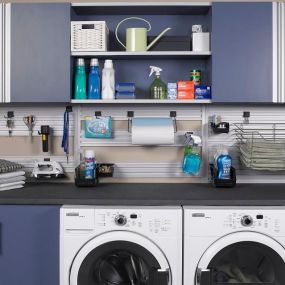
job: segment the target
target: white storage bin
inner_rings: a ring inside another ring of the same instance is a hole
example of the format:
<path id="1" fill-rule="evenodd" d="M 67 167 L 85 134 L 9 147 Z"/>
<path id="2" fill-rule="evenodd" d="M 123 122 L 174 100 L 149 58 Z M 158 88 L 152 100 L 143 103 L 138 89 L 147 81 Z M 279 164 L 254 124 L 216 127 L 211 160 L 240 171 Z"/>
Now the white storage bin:
<path id="1" fill-rule="evenodd" d="M 93 51 L 103 52 L 108 50 L 109 35 L 109 31 L 107 25 L 105 21 L 71 21 L 71 51 L 73 52 L 88 51 L 92 52 Z"/>
<path id="2" fill-rule="evenodd" d="M 206 32 L 204 33 L 192 33 L 192 50 L 198 52 L 205 52 L 210 51 L 210 33 Z"/>

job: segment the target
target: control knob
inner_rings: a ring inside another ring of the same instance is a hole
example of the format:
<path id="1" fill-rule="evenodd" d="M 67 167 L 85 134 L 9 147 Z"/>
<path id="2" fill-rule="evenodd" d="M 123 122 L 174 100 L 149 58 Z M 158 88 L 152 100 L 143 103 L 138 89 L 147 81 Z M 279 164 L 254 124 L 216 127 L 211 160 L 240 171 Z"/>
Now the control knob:
<path id="1" fill-rule="evenodd" d="M 127 218 L 123 215 L 117 215 L 115 218 L 115 223 L 120 226 L 122 226 L 126 224 L 127 222 Z"/>
<path id="2" fill-rule="evenodd" d="M 251 216 L 247 215 L 243 216 L 241 220 L 241 224 L 246 227 L 251 226 L 253 223 L 253 218 Z"/>

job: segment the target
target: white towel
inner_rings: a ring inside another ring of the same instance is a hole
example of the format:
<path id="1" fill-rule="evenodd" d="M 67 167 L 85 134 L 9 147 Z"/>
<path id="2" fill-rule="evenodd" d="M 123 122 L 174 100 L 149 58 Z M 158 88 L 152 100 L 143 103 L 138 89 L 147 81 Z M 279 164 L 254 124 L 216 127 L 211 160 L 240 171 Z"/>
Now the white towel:
<path id="1" fill-rule="evenodd" d="M 0 179 L 5 179 L 14 177 L 23 176 L 25 175 L 25 172 L 23 171 L 14 171 L 16 172 L 12 172 L 0 174 Z"/>
<path id="2" fill-rule="evenodd" d="M 25 181 L 26 179 L 26 177 L 24 176 L 19 176 L 17 177 L 13 177 L 4 179 L 0 179 L 0 184 L 9 183 L 21 181 Z"/>
<path id="3" fill-rule="evenodd" d="M 0 191 L 4 191 L 8 190 L 19 189 L 24 187 L 24 185 L 15 185 L 17 186 L 13 186 L 0 188 Z"/>
<path id="4" fill-rule="evenodd" d="M 20 181 L 16 182 L 8 183 L 0 184 L 0 189 L 3 188 L 15 186 L 24 185 L 25 183 L 25 181 Z"/>

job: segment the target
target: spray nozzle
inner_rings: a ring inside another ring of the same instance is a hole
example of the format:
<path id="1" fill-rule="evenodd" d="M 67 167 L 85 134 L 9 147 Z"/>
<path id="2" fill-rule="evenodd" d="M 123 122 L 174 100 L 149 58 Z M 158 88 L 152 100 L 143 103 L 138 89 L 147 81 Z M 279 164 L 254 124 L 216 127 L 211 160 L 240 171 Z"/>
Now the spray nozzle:
<path id="1" fill-rule="evenodd" d="M 189 146 L 201 146 L 201 140 L 200 136 L 195 135 L 194 136 L 192 132 L 186 132 L 185 134 L 186 140 L 186 144 Z"/>
<path id="2" fill-rule="evenodd" d="M 161 74 L 159 73 L 163 70 L 161 68 L 154 66 L 150 66 L 151 71 L 149 75 L 149 78 L 155 71 L 155 75 L 157 75 L 157 76 Z"/>

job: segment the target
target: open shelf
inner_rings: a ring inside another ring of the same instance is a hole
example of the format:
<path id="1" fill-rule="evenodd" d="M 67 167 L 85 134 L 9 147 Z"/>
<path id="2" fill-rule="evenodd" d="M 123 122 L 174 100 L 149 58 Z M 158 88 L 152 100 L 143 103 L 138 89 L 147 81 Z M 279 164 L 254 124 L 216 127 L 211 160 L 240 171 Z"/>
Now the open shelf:
<path id="1" fill-rule="evenodd" d="M 197 100 L 167 100 L 143 99 L 127 99 L 107 100 L 90 100 L 92 99 L 86 100 L 79 100 L 73 99 L 72 98 L 71 103 L 76 104 L 139 104 L 167 104 L 206 104 L 211 103 L 211 100 L 201 100 L 203 99 Z"/>
<path id="2" fill-rule="evenodd" d="M 129 52 L 121 51 L 117 52 L 113 51 L 108 51 L 110 52 L 71 52 L 72 56 L 85 57 L 109 58 L 116 59 L 126 59 L 133 58 L 137 59 L 150 58 L 167 58 L 171 57 L 172 59 L 177 58 L 183 58 L 204 59 L 210 56 L 211 56 L 211 52 L 205 52 L 183 51 L 158 51 L 136 52 Z"/>

